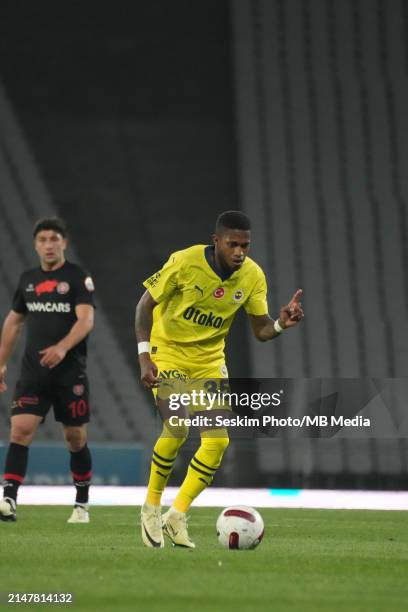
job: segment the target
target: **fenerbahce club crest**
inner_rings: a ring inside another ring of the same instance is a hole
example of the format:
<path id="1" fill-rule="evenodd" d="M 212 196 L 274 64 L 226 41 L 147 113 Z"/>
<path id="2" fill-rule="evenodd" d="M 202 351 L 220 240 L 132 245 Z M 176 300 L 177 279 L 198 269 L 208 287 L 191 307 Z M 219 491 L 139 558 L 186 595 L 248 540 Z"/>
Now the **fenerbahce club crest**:
<path id="1" fill-rule="evenodd" d="M 244 291 L 241 289 L 237 289 L 239 290 L 236 290 L 233 296 L 233 298 L 234 302 L 239 302 L 243 299 L 244 295 Z"/>

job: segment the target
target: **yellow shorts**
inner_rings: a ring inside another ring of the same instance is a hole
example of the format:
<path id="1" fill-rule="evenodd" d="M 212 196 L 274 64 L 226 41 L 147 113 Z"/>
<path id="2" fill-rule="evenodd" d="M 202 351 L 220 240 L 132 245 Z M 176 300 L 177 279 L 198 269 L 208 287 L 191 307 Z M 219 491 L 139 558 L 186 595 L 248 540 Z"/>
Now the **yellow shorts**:
<path id="1" fill-rule="evenodd" d="M 157 404 L 160 401 L 166 402 L 171 401 L 175 407 L 183 395 L 185 401 L 184 406 L 190 415 L 202 411 L 222 409 L 230 410 L 229 401 L 224 401 L 223 394 L 229 393 L 228 371 L 224 360 L 206 366 L 183 362 L 172 355 L 160 351 L 160 355 L 151 355 L 152 360 L 158 368 L 158 376 L 160 380 L 159 387 L 153 390 Z M 186 395 L 190 395 L 190 402 L 188 399 Z"/>
<path id="2" fill-rule="evenodd" d="M 154 347 L 157 352 L 151 354 L 151 359 L 157 365 L 161 379 L 178 379 L 182 380 L 211 378 L 218 379 L 228 378 L 228 372 L 224 358 L 204 364 L 200 363 L 196 363 L 192 360 L 188 360 L 183 353 L 166 347 Z"/>

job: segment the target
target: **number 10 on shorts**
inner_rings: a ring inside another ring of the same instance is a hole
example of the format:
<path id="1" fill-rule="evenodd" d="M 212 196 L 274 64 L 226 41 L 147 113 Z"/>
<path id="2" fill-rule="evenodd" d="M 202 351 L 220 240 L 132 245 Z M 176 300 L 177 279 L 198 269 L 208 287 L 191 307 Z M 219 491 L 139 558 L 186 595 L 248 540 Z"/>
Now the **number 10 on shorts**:
<path id="1" fill-rule="evenodd" d="M 78 399 L 80 400 L 73 401 L 69 404 L 68 405 L 69 410 L 71 411 L 71 416 L 74 420 L 76 418 L 85 416 L 87 414 L 89 407 L 87 401 L 83 399 Z"/>

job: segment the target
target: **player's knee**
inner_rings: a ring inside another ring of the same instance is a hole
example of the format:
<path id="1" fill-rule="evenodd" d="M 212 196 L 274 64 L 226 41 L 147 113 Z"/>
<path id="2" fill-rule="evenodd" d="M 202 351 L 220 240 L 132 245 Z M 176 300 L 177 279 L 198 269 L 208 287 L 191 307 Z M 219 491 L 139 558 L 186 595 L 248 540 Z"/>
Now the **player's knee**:
<path id="1" fill-rule="evenodd" d="M 13 417 L 11 420 L 10 442 L 26 446 L 30 444 L 34 436 L 37 427 L 36 423 L 29 420 Z"/>
<path id="2" fill-rule="evenodd" d="M 22 426 L 12 428 L 10 438 L 10 442 L 13 443 L 25 446 L 27 446 L 31 443 L 34 433 L 33 428 Z"/>
<path id="3" fill-rule="evenodd" d="M 180 446 L 185 442 L 188 437 L 189 433 L 189 427 L 184 425 L 185 424 L 172 425 L 168 422 L 163 426 L 162 437 L 170 438 L 176 440 L 179 446 Z"/>
<path id="4" fill-rule="evenodd" d="M 229 444 L 229 439 L 228 435 L 224 435 L 219 437 L 205 437 L 203 436 L 201 444 L 202 447 L 210 451 L 215 451 L 222 456 L 227 448 Z"/>
<path id="5" fill-rule="evenodd" d="M 81 450 L 85 445 L 87 440 L 86 438 L 86 434 L 85 430 L 81 427 L 67 427 L 63 429 L 66 442 L 68 447 L 71 452 L 77 452 Z"/>
<path id="6" fill-rule="evenodd" d="M 155 449 L 158 448 L 157 452 L 160 454 L 163 454 L 163 456 L 172 458 L 177 456 L 179 451 L 181 447 L 185 442 L 186 438 L 178 437 L 177 438 L 164 436 L 162 435 L 159 440 L 159 446 L 155 445 Z M 163 445 L 163 439 L 166 442 Z"/>

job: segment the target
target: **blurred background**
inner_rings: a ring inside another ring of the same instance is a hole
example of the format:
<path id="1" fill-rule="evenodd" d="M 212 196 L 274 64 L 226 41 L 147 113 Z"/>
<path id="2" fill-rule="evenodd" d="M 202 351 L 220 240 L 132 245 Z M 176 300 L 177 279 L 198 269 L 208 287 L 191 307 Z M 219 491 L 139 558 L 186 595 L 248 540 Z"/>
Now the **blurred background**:
<path id="1" fill-rule="evenodd" d="M 140 388 L 133 326 L 134 308 L 143 291 L 142 281 L 161 267 L 171 252 L 198 243 L 209 243 L 217 214 L 231 208 L 249 213 L 253 223 L 252 257 L 264 268 L 268 279 L 271 316 L 302 286 L 307 316 L 301 327 L 264 346 L 252 340 L 246 317 L 239 314 L 227 342 L 228 365 L 232 377 L 398 379 L 403 398 L 408 354 L 407 312 L 408 154 L 408 4 L 403 0 L 228 0 L 75 1 L 63 2 L 16 0 L 2 2 L 0 22 L 0 317 L 6 316 L 20 272 L 36 263 L 30 232 L 37 217 L 58 214 L 68 222 L 71 242 L 69 257 L 91 272 L 97 288 L 97 325 L 90 344 L 89 372 L 93 391 L 93 418 L 89 428 L 95 459 L 96 484 L 144 484 L 152 440 L 159 429 L 151 397 Z M 340 434 L 330 438 L 278 437 L 235 440 L 213 485 L 234 486 L 402 489 L 408 485 L 408 436 L 397 427 L 386 435 Z M 69 483 L 68 461 L 59 430 L 50 415 L 33 445 L 27 483 Z M 17 373 L 21 345 L 9 365 L 9 392 L 0 396 L 0 461 L 7 443 L 11 391 Z M 181 456 L 173 483 L 185 472 L 185 462 Z M 183 457 L 190 456 L 197 439 L 184 446 Z M 52 471 L 49 467 L 50 452 L 55 459 Z"/>

